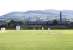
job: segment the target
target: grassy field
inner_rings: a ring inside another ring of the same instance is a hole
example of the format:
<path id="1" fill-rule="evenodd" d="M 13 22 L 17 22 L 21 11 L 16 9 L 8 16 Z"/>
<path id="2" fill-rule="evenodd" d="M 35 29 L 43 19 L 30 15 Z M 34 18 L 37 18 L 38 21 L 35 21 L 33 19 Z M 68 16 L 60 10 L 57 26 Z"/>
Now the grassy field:
<path id="1" fill-rule="evenodd" d="M 73 30 L 23 30 L 19 31 L 11 30 L 13 31 L 7 30 L 9 31 L 1 32 L 0 30 L 0 50 L 73 50 Z"/>

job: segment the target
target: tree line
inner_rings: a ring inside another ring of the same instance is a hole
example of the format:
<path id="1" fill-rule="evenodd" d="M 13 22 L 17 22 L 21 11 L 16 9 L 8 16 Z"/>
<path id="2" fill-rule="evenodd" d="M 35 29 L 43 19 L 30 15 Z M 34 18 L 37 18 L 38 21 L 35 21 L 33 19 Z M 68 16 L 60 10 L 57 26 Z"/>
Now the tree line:
<path id="1" fill-rule="evenodd" d="M 6 23 L 4 22 L 0 23 L 0 28 L 3 27 L 10 28 L 10 29 L 14 28 L 19 25 L 20 26 L 23 28 L 25 28 L 27 25 L 27 27 L 31 26 L 33 29 L 33 27 L 37 27 L 40 28 L 38 27 L 42 28 L 43 27 L 48 29 L 48 27 L 51 28 L 51 27 L 55 28 L 63 26 L 64 29 L 64 27 L 69 28 L 73 28 L 73 22 L 66 21 L 60 24 L 60 22 L 59 21 L 55 19 L 55 20 L 50 21 L 52 22 L 48 21 L 37 21 L 33 22 L 29 21 L 24 22 L 22 21 L 17 21 L 11 20 Z M 1 21 L 0 20 L 0 22 L 1 22 Z M 2 23 L 3 23 L 3 24 L 2 25 Z"/>

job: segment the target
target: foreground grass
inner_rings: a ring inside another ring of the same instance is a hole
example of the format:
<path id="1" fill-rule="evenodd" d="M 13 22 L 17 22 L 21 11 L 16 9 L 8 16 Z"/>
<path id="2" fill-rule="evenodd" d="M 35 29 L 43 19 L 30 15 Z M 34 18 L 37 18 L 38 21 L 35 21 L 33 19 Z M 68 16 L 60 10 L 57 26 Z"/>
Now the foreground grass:
<path id="1" fill-rule="evenodd" d="M 17 31 L 13 30 L 11 31 L 9 30 L 5 32 L 0 32 L 0 50 L 73 50 L 73 30 L 25 30 Z"/>

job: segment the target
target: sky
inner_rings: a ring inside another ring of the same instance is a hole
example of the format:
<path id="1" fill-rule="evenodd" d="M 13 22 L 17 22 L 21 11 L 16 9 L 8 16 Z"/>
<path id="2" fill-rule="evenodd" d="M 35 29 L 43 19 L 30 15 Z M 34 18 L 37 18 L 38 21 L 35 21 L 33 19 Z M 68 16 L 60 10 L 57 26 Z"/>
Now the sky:
<path id="1" fill-rule="evenodd" d="M 63 10 L 73 10 L 73 0 L 0 0 L 0 15 L 3 15 L 9 12 L 18 11 L 22 11 L 35 10 L 45 10 L 50 9 Z"/>

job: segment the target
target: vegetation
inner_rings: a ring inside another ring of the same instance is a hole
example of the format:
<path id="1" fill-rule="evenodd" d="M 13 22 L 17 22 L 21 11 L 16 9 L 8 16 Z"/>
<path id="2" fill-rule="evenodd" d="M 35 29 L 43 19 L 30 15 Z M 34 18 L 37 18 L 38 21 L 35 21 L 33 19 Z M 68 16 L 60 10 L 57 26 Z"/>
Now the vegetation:
<path id="1" fill-rule="evenodd" d="M 25 30 L 36 28 L 34 29 L 41 30 L 42 28 L 42 27 L 46 30 L 47 30 L 49 26 L 49 28 L 60 29 L 73 29 L 73 22 L 66 21 L 61 23 L 59 23 L 61 22 L 55 19 L 50 22 L 51 21 L 18 21 L 12 20 L 0 21 L 1 22 L 0 25 L 0 29 L 2 27 L 6 27 L 6 29 L 15 29 L 17 25 L 20 25 L 22 29 L 27 29 Z"/>
<path id="2" fill-rule="evenodd" d="M 57 25 L 58 23 L 58 21 L 57 20 L 53 20 L 52 24 L 53 22 L 53 25 Z"/>

